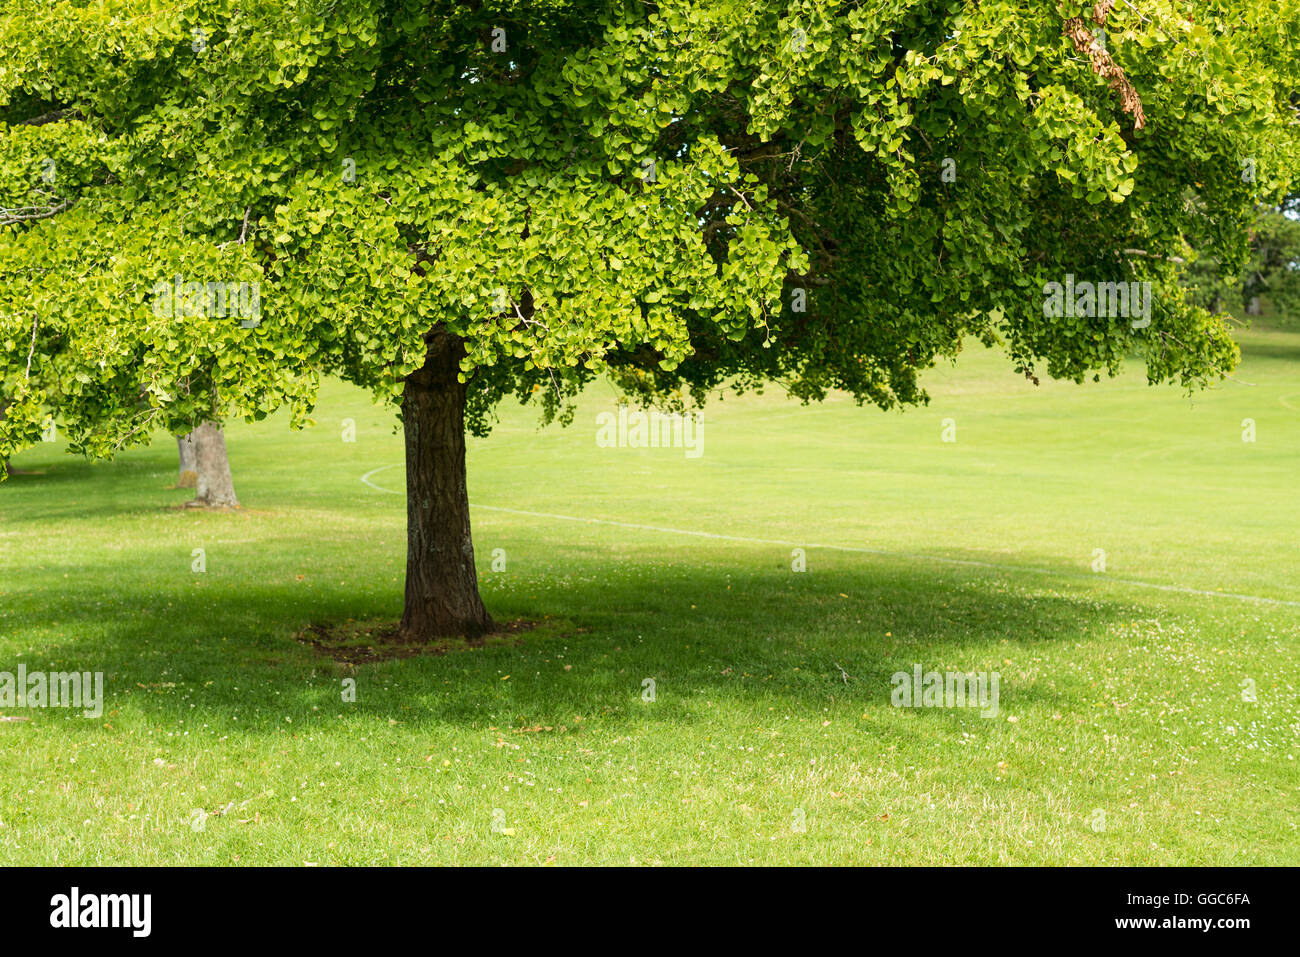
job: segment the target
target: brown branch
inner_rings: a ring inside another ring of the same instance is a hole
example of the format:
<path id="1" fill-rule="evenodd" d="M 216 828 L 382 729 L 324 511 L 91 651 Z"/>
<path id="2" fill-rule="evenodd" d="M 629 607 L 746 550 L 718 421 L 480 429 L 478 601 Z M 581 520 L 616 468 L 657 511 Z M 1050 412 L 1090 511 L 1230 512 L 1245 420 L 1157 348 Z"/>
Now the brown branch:
<path id="1" fill-rule="evenodd" d="M 1145 128 L 1146 119 L 1139 96 L 1122 69 L 1102 46 L 1081 17 L 1066 19 L 1064 31 L 1078 53 L 1088 55 L 1094 73 L 1107 80 L 1111 88 L 1119 94 L 1122 109 L 1134 117 L 1134 127 L 1138 130 Z M 1095 24 L 1102 25 L 1116 0 L 1100 0 L 1094 7 L 1092 19 Z"/>
<path id="2" fill-rule="evenodd" d="M 1123 250 L 1124 254 L 1132 256 L 1138 256 L 1146 258 L 1159 259 L 1178 264 L 1184 264 L 1185 260 L 1179 257 L 1169 256 L 1162 256 L 1158 254 L 1154 254 L 1140 249 L 1127 248 Z"/>
<path id="3" fill-rule="evenodd" d="M 71 204 L 71 199 L 62 201 L 59 205 L 50 207 L 30 207 L 10 208 L 0 207 L 0 226 L 12 225 L 21 222 L 34 221 L 51 217 L 69 208 Z"/>
<path id="4" fill-rule="evenodd" d="M 59 109 L 24 120 L 19 125 L 24 125 L 39 126 L 60 120 L 66 117 L 71 117 L 77 119 L 83 118 L 79 111 L 72 109 Z"/>

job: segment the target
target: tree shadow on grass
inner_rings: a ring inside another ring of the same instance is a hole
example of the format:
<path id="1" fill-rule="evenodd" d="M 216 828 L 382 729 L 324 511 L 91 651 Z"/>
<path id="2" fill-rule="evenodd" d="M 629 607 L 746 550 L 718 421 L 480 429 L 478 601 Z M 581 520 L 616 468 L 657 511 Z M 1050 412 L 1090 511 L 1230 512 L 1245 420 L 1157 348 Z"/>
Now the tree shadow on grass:
<path id="1" fill-rule="evenodd" d="M 111 463 L 97 462 L 65 454 L 53 462 L 39 462 L 17 455 L 12 463 L 17 472 L 0 484 L 0 508 L 3 512 L 5 528 L 14 528 L 62 521 L 129 517 L 149 513 L 193 498 L 193 489 L 175 489 L 176 474 L 174 464 L 169 471 L 160 457 L 135 455 L 123 457 Z M 152 505 L 140 506 L 141 498 L 156 500 Z M 112 481 L 103 481 L 110 468 Z"/>
<path id="2" fill-rule="evenodd" d="M 926 671 L 996 671 L 1011 648 L 1083 641 L 1135 613 L 1132 604 L 1059 594 L 1039 575 L 1010 584 L 1006 574 L 937 568 L 918 561 L 853 559 L 813 576 L 752 567 L 616 569 L 599 580 L 552 592 L 540 603 L 500 589 L 493 610 L 500 618 L 551 616 L 549 625 L 512 643 L 370 665 L 342 666 L 294 638 L 310 622 L 393 619 L 398 595 L 322 588 L 309 594 L 285 585 L 236 580 L 198 594 L 181 585 L 168 590 L 129 580 L 118 587 L 51 589 L 38 612 L 31 597 L 7 616 L 12 652 L 5 667 L 106 672 L 105 714 L 131 708 L 152 722 L 202 722 L 215 732 L 283 732 L 287 718 L 298 731 L 345 715 L 354 721 L 399 722 L 409 728 L 575 728 L 575 715 L 589 726 L 640 728 L 707 720 L 707 706 L 722 700 L 767 716 L 769 709 L 812 714 L 850 699 L 864 708 L 889 704 L 891 675 L 920 663 Z M 1002 703 L 1055 705 L 1057 695 L 1044 684 L 1002 680 Z M 77 583 L 93 578 L 76 565 L 46 567 L 52 581 Z M 926 718 L 959 723 L 967 717 L 941 709 L 921 709 Z M 356 703 L 343 700 L 344 678 L 356 680 Z M 647 677 L 655 682 L 654 708 L 643 707 Z"/>
<path id="3" fill-rule="evenodd" d="M 1242 369 L 1248 371 L 1255 360 L 1272 360 L 1293 363 L 1300 362 L 1300 327 L 1287 329 L 1279 329 L 1273 328 L 1262 330 L 1272 334 L 1267 337 L 1250 337 L 1239 343 L 1241 347 L 1243 356 Z"/>

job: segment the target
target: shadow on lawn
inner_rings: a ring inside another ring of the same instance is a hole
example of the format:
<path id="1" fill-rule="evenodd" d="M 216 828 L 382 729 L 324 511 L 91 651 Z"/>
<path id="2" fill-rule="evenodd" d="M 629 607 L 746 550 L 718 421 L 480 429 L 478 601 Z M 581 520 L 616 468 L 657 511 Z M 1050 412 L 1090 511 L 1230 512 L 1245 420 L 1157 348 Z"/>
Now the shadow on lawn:
<path id="1" fill-rule="evenodd" d="M 38 461 L 29 456 L 16 456 L 12 463 L 16 472 L 0 485 L 0 504 L 6 528 L 60 521 L 127 517 L 153 512 L 167 504 L 177 504 L 194 497 L 193 489 L 175 489 L 175 464 L 168 465 L 161 457 L 125 456 L 111 463 L 97 462 L 61 452 L 54 461 Z M 166 500 L 141 506 L 141 498 L 147 501 L 161 494 L 169 495 Z M 110 467 L 112 481 L 102 481 Z"/>
<path id="2" fill-rule="evenodd" d="M 1270 360 L 1291 363 L 1300 363 L 1300 325 L 1295 328 L 1280 328 L 1266 327 L 1259 329 L 1267 336 L 1252 336 L 1244 338 L 1239 342 L 1243 357 L 1242 368 L 1248 370 L 1251 366 L 1253 360 Z"/>
<path id="3" fill-rule="evenodd" d="M 26 613 L 31 629 L 53 620 L 62 634 L 83 635 L 23 655 L 28 669 L 105 671 L 106 713 L 130 708 L 164 724 L 180 719 L 218 731 L 285 731 L 287 717 L 296 733 L 339 720 L 395 720 L 416 729 L 452 724 L 480 728 L 573 727 L 575 714 L 587 721 L 630 726 L 707 720 L 709 707 L 723 701 L 753 708 L 757 720 L 771 709 L 812 715 L 850 700 L 860 709 L 889 707 L 890 676 L 920 663 L 926 670 L 991 671 L 1030 645 L 1084 640 L 1134 611 L 1130 604 L 1051 593 L 1049 581 L 1016 588 L 998 576 L 895 560 L 855 560 L 812 576 L 736 564 L 730 571 L 621 567 L 602 581 L 548 594 L 544 607 L 503 589 L 489 603 L 500 619 L 553 617 L 554 622 L 516 643 L 364 666 L 341 666 L 294 639 L 309 622 L 392 618 L 400 595 L 359 596 L 342 589 L 321 589 L 310 595 L 287 586 L 236 582 L 194 593 L 130 585 L 112 592 L 63 591 L 38 622 Z M 1054 705 L 1056 694 L 1042 683 L 1017 685 L 1003 676 L 1002 706 Z M 971 716 L 942 709 L 918 709 L 915 714 L 959 724 Z M 77 566 L 48 568 L 53 580 L 78 581 Z M 656 682 L 656 703 L 647 708 L 640 699 L 647 676 Z M 357 681 L 357 703 L 342 702 L 342 678 Z M 21 611 L 7 619 L 21 642 L 25 625 Z"/>

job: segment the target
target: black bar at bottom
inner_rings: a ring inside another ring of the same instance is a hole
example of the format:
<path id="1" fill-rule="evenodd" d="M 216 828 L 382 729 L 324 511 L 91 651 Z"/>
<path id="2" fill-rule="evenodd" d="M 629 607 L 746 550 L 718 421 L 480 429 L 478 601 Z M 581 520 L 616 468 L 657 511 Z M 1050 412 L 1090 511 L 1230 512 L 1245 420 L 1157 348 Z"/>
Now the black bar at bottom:
<path id="1" fill-rule="evenodd" d="M 524 939 L 613 947 L 717 941 L 732 946 L 748 937 L 764 938 L 778 928 L 807 936 L 809 942 L 846 936 L 876 942 L 933 939 L 942 946 L 992 944 L 1002 935 L 1045 930 L 1056 942 L 1132 941 L 1184 945 L 1194 939 L 1230 947 L 1251 940 L 1259 930 L 1274 938 L 1290 929 L 1289 889 L 1294 872 L 1277 868 L 1043 869 L 619 869 L 617 873 L 586 869 L 422 869 L 11 868 L 0 871 L 0 902 L 6 945 L 37 937 L 44 942 L 113 940 L 128 947 L 164 943 L 374 946 L 403 933 L 433 945 L 439 934 L 483 933 L 486 946 Z"/>

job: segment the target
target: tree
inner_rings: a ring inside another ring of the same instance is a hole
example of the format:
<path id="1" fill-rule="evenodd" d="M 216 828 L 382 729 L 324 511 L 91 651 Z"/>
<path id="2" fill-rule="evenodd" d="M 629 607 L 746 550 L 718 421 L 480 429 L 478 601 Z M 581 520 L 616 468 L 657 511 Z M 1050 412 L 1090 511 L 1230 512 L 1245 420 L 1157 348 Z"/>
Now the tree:
<path id="1" fill-rule="evenodd" d="M 1260 217 L 1252 231 L 1251 240 L 1252 260 L 1243 280 L 1241 298 L 1248 306 L 1267 299 L 1272 311 L 1293 320 L 1300 315 L 1300 221 L 1295 217 L 1300 196 L 1292 196 L 1282 208 L 1265 211 Z"/>
<path id="2" fill-rule="evenodd" d="M 8 458 L 5 454 L 0 454 L 0 477 L 8 477 L 10 470 Z M 0 422 L 4 419 L 8 407 L 8 403 L 0 398 Z"/>
<path id="3" fill-rule="evenodd" d="M 608 375 L 634 397 L 678 407 L 723 386 L 746 391 L 773 380 L 803 402 L 839 389 L 883 408 L 926 401 L 917 374 L 971 338 L 1005 345 L 1018 371 L 1079 379 L 1114 372 L 1134 349 L 1145 355 L 1150 380 L 1200 385 L 1228 373 L 1239 355 L 1221 319 L 1184 300 L 1173 258 L 1185 245 L 1224 250 L 1242 242 L 1253 204 L 1283 191 L 1296 163 L 1297 0 L 1096 2 L 907 0 L 872 5 L 796 0 L 779 8 L 734 0 L 467 0 L 196 0 L 181 10 L 161 0 L 111 0 L 96 4 L 11 0 L 0 18 L 0 199 L 9 223 L 0 254 L 0 393 L 14 402 L 0 428 L 0 454 L 29 442 L 42 409 L 56 408 L 74 450 L 99 456 L 202 421 L 255 420 L 288 405 L 295 427 L 306 423 L 322 375 L 341 375 L 401 407 L 407 453 L 409 547 L 403 632 L 414 640 L 493 627 L 477 591 L 464 468 L 464 430 L 484 435 L 502 398 L 538 399 L 543 419 L 572 416 L 571 397 L 594 376 Z M 1045 288 L 1072 278 L 1152 284 L 1151 322 L 1139 327 L 1126 315 L 1047 314 Z M 1238 175 L 1244 156 L 1257 165 L 1253 184 Z"/>
<path id="4" fill-rule="evenodd" d="M 196 495 L 190 504 L 204 507 L 231 508 L 238 506 L 223 432 L 215 423 L 208 421 L 200 424 L 191 434 L 193 438 L 196 476 L 195 483 Z"/>
<path id="5" fill-rule="evenodd" d="M 196 453 L 193 433 L 176 437 L 178 449 L 178 469 L 177 488 L 191 488 L 196 487 L 198 478 L 197 469 Z"/>
<path id="6" fill-rule="evenodd" d="M 1189 299 L 1213 312 L 1224 311 L 1239 316 L 1259 315 L 1266 302 L 1270 312 L 1286 321 L 1300 317 L 1300 217 L 1300 194 L 1291 193 L 1279 205 L 1261 208 L 1248 232 L 1248 245 L 1244 262 L 1236 255 L 1224 261 L 1212 255 L 1204 256 L 1190 250 L 1192 259 L 1188 266 L 1186 282 Z"/>
<path id="7" fill-rule="evenodd" d="M 230 508 L 238 506 L 223 431 L 215 422 L 204 422 L 187 435 L 177 436 L 178 454 L 178 488 L 196 488 L 195 498 L 187 504 L 195 507 Z"/>
<path id="8" fill-rule="evenodd" d="M 1240 295 L 1249 315 L 1251 305 L 1258 307 L 1265 299 L 1273 312 L 1294 322 L 1300 315 L 1300 221 L 1294 216 L 1299 197 L 1292 197 L 1290 203 L 1279 209 L 1269 210 L 1261 214 L 1251 233 L 1251 261 L 1243 277 Z"/>

